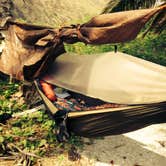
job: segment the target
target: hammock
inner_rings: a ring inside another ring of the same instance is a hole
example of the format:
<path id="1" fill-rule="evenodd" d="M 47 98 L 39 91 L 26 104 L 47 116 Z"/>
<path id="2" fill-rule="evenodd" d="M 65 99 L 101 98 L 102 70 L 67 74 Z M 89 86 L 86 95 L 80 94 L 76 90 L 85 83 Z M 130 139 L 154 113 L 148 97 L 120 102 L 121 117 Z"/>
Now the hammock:
<path id="1" fill-rule="evenodd" d="M 59 128 L 59 133 L 57 133 L 57 137 L 59 141 L 64 141 L 69 135 L 67 134 L 73 132 L 77 135 L 87 137 L 93 137 L 113 135 L 120 134 L 132 131 L 152 124 L 165 122 L 166 108 L 166 102 L 162 102 L 158 103 L 150 104 L 130 105 L 118 108 L 111 108 L 95 110 L 83 111 L 79 111 L 69 112 L 59 111 L 55 105 L 47 98 L 40 88 L 37 82 L 35 80 L 35 84 L 40 95 L 46 107 L 48 112 L 56 121 Z"/>
<path id="2" fill-rule="evenodd" d="M 158 123 L 164 121 L 166 102 L 166 68 L 122 53 L 107 53 L 102 55 L 86 56 L 78 56 L 65 54 L 59 57 L 58 56 L 65 52 L 63 42 L 70 43 L 82 42 L 88 44 L 96 44 L 119 43 L 129 41 L 134 39 L 143 27 L 153 16 L 161 11 L 165 10 L 166 6 L 165 5 L 155 8 L 122 12 L 100 15 L 93 18 L 88 22 L 84 24 L 65 27 L 58 29 L 25 24 L 9 20 L 2 21 L 0 27 L 5 33 L 4 47 L 0 59 L 0 71 L 13 77 L 20 80 L 33 80 L 40 77 L 48 71 L 47 77 L 42 77 L 45 81 L 84 95 L 97 98 L 109 102 L 122 104 L 126 104 L 127 106 L 114 109 L 114 108 L 98 110 L 66 112 L 60 111 L 49 101 L 35 81 L 36 86 L 43 100 L 53 116 L 56 118 L 60 128 L 59 139 L 63 140 L 63 138 L 68 136 L 67 130 L 75 132 L 76 134 L 88 137 L 124 133 L 152 123 Z M 51 64 L 53 64 L 51 69 Z M 54 63 L 55 58 L 56 62 Z"/>
<path id="3" fill-rule="evenodd" d="M 94 97 L 109 102 L 113 103 L 126 104 L 122 107 L 116 108 L 111 108 L 95 110 L 81 111 L 67 112 L 64 117 L 66 125 L 66 130 L 71 131 L 78 135 L 88 137 L 104 136 L 108 135 L 121 134 L 141 128 L 154 123 L 160 123 L 165 122 L 166 108 L 166 68 L 162 66 L 122 53 L 116 53 L 110 52 L 105 54 L 87 56 L 81 55 L 65 54 L 57 58 L 55 62 L 43 79 L 52 84 L 84 95 Z M 45 96 L 36 83 L 37 88 L 44 102 L 48 109 L 54 117 L 58 117 L 57 112 L 61 115 L 53 103 Z"/>

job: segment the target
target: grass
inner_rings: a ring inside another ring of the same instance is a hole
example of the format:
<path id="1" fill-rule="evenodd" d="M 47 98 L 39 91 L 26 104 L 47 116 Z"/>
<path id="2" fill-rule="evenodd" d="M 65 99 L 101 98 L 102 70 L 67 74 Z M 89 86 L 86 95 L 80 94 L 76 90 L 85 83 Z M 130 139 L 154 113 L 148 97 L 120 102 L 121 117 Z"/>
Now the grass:
<path id="1" fill-rule="evenodd" d="M 39 156 L 48 156 L 52 154 L 61 154 L 67 152 L 72 146 L 81 147 L 81 141 L 80 137 L 75 137 L 77 136 L 72 135 L 68 143 L 61 144 L 57 141 L 56 136 L 57 129 L 56 124 L 54 120 L 50 119 L 44 110 L 40 110 L 40 111 L 29 115 L 25 115 L 21 117 L 17 118 L 12 118 L 8 120 L 5 124 L 0 124 L 0 156 L 6 156 L 10 155 L 11 151 L 13 152 L 18 151 L 10 145 L 13 145 L 26 152 L 35 154 Z M 13 97 L 19 89 L 20 84 L 14 83 L 11 84 L 5 81 L 0 81 L 0 116 L 6 113 L 11 114 L 25 110 L 27 106 L 24 102 L 18 102 L 22 99 Z M 32 162 L 34 159 L 32 156 Z"/>

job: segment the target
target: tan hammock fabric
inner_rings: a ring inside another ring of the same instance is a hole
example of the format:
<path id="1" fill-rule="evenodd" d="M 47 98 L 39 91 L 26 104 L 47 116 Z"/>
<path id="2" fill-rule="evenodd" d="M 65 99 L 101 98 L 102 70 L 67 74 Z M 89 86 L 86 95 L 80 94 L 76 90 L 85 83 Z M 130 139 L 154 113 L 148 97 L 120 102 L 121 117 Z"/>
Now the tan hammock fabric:
<path id="1" fill-rule="evenodd" d="M 44 72 L 57 56 L 64 52 L 63 42 L 74 43 L 80 41 L 86 43 L 93 44 L 97 44 L 116 43 L 129 41 L 135 38 L 141 29 L 148 20 L 158 12 L 165 9 L 166 5 L 158 8 L 139 10 L 122 12 L 116 13 L 106 14 L 94 17 L 89 22 L 79 26 L 79 25 L 71 27 L 64 27 L 60 29 L 53 29 L 53 28 L 37 26 L 24 24 L 10 21 L 11 20 L 6 19 L 6 25 L 4 20 L 0 25 L 4 25 L 4 27 L 0 27 L 0 29 L 6 30 L 5 35 L 5 47 L 1 56 L 0 57 L 0 71 L 12 76 L 20 80 L 27 79 L 32 80 L 40 75 Z"/>
<path id="2" fill-rule="evenodd" d="M 49 71 L 48 76 L 44 78 L 46 81 L 64 88 L 92 97 L 101 99 L 105 101 L 116 103 L 125 104 L 140 104 L 155 103 L 159 102 L 166 101 L 166 67 L 155 64 L 120 52 L 117 53 L 111 52 L 98 55 L 79 55 L 65 54 L 57 58 L 53 66 Z"/>

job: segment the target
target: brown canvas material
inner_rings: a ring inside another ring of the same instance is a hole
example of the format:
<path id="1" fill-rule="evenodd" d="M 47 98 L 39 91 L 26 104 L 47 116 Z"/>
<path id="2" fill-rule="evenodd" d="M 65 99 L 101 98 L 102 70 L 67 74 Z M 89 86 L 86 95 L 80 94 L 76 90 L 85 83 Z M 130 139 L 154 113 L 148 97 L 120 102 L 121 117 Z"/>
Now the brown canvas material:
<path id="1" fill-rule="evenodd" d="M 26 79 L 31 80 L 39 76 L 42 72 L 42 71 L 46 70 L 55 58 L 60 54 L 65 52 L 63 46 L 63 45 L 56 41 L 52 42 L 53 39 L 56 33 L 53 29 L 49 29 L 45 27 L 36 26 L 23 24 L 19 23 L 10 23 L 8 28 L 5 32 L 5 48 L 4 48 L 1 56 L 0 57 L 0 71 L 13 76 L 13 77 L 17 79 L 22 80 Z"/>
<path id="2" fill-rule="evenodd" d="M 149 20 L 151 18 L 158 12 L 165 9 L 166 5 L 158 8 L 146 9 L 129 11 L 106 14 L 100 15 L 93 18 L 88 22 L 80 26 L 77 26 L 77 28 L 73 28 L 73 32 L 71 32 L 71 29 L 68 29 L 61 35 L 67 37 L 67 34 L 69 37 L 69 34 L 74 33 L 78 35 L 78 40 L 89 44 L 98 44 L 117 43 L 126 42 L 134 39 L 140 31 L 141 29 Z M 68 42 L 72 43 L 72 40 L 68 41 Z"/>

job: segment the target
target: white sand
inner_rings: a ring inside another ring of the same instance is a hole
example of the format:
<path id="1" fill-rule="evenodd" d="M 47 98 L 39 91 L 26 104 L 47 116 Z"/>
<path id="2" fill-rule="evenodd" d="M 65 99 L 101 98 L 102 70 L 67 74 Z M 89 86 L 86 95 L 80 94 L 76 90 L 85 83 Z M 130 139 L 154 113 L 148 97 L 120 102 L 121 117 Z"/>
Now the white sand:
<path id="1" fill-rule="evenodd" d="M 83 151 L 82 150 L 82 155 L 87 157 L 96 161 L 94 166 L 104 166 L 108 165 L 117 166 L 166 166 L 166 123 L 162 124 L 152 125 L 142 129 L 122 135 L 114 136 L 110 136 L 106 137 L 102 140 L 94 140 L 94 143 L 90 145 L 86 145 Z M 87 140 L 86 138 L 85 143 Z"/>

